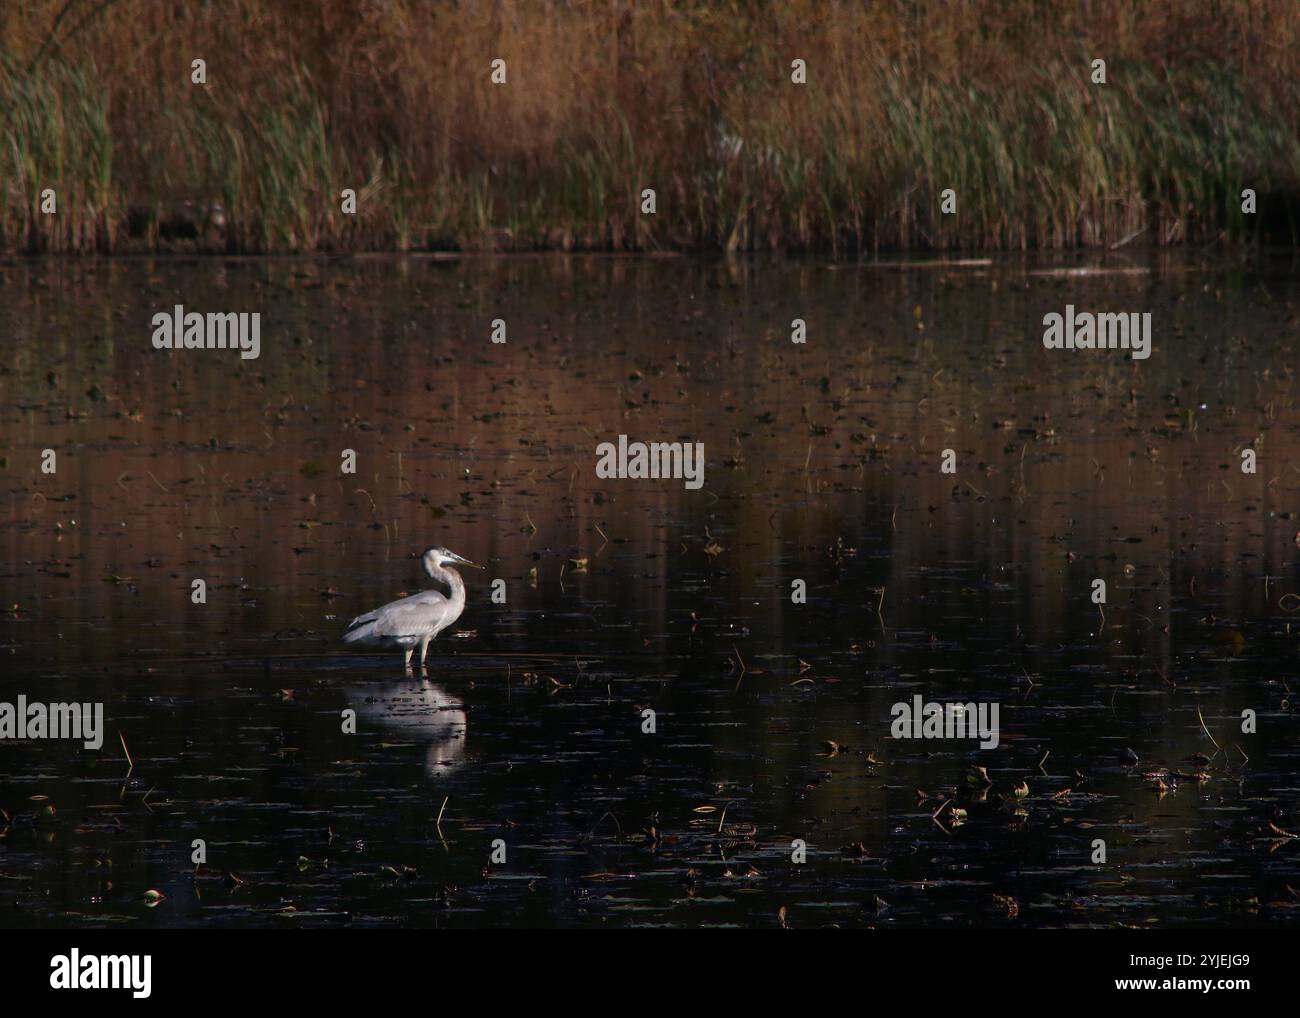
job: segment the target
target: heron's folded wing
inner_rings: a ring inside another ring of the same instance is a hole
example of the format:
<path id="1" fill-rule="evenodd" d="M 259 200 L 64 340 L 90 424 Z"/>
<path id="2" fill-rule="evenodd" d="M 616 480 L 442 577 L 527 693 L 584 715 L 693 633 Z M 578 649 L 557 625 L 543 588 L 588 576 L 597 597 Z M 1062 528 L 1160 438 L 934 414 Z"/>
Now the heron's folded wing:
<path id="1" fill-rule="evenodd" d="M 358 616 L 352 620 L 346 628 L 345 633 L 351 631 L 364 624 L 375 620 L 378 614 L 378 611 L 371 611 Z"/>
<path id="2" fill-rule="evenodd" d="M 393 602 L 378 610 L 375 625 L 375 635 L 391 637 L 420 636 L 435 633 L 448 610 L 449 602 L 440 592 L 429 591 Z"/>

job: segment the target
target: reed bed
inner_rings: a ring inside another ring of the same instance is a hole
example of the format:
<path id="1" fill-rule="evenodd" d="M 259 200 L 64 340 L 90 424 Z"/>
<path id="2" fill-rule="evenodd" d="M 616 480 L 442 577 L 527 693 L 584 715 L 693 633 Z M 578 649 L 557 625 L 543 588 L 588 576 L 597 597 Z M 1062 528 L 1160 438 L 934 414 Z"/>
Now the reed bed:
<path id="1" fill-rule="evenodd" d="M 267 252 L 383 250 L 827 250 L 843 256 L 889 249 L 1052 248 L 1266 239 L 1294 242 L 1300 185 L 1300 5 L 1291 0 L 1092 2 L 1076 0 L 916 0 L 912 2 L 625 0 L 430 3 L 425 0 L 230 0 L 164 4 L 148 0 L 30 0 L 0 21 L 0 250 L 107 251 L 127 248 Z M 1247 186 L 1259 194 L 1259 214 L 1242 215 L 1240 193 Z M 58 215 L 40 213 L 44 188 L 57 192 Z M 656 189 L 657 214 L 641 213 L 642 188 Z M 340 211 L 344 187 L 359 195 L 356 215 Z M 794 58 L 807 61 L 807 85 L 790 81 Z M 957 214 L 941 215 L 940 193 L 955 190 Z M 1090 62 L 1105 59 L 1107 84 L 1092 84 Z M 206 61 L 207 84 L 190 82 L 195 58 Z M 491 62 L 506 60 L 506 84 L 492 84 Z"/>

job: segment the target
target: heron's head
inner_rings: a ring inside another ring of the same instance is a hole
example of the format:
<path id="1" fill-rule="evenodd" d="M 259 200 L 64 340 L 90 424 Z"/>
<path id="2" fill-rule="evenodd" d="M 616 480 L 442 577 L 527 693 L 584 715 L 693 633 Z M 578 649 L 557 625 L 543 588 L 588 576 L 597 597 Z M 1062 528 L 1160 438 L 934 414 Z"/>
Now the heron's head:
<path id="1" fill-rule="evenodd" d="M 452 564 L 467 566 L 474 568 L 484 568 L 444 547 L 432 547 L 423 552 L 421 557 L 424 568 L 430 575 L 434 575 L 436 570 L 445 565 Z"/>

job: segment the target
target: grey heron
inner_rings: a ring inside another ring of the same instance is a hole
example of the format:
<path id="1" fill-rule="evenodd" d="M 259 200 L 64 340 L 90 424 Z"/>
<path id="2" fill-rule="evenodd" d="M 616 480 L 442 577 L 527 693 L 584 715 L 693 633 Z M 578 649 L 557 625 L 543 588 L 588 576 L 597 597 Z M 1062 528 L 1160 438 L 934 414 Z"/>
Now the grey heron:
<path id="1" fill-rule="evenodd" d="M 419 645 L 421 670 L 425 670 L 428 647 L 438 634 L 457 620 L 464 610 L 466 598 L 465 584 L 458 572 L 448 567 L 449 563 L 479 568 L 483 568 L 443 547 L 431 547 L 421 555 L 423 567 L 431 579 L 449 585 L 450 598 L 437 590 L 428 590 L 392 602 L 353 619 L 342 636 L 345 643 L 404 648 L 406 672 L 411 672 L 411 660 L 415 647 Z"/>

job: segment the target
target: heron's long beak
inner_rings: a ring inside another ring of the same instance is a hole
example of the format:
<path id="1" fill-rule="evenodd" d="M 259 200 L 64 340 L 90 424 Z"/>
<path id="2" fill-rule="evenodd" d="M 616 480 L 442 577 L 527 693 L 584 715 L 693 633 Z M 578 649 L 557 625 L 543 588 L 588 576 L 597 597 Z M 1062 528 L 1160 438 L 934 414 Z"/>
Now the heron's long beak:
<path id="1" fill-rule="evenodd" d="M 453 553 L 454 561 L 459 564 L 479 569 L 484 569 L 485 567 Z"/>

